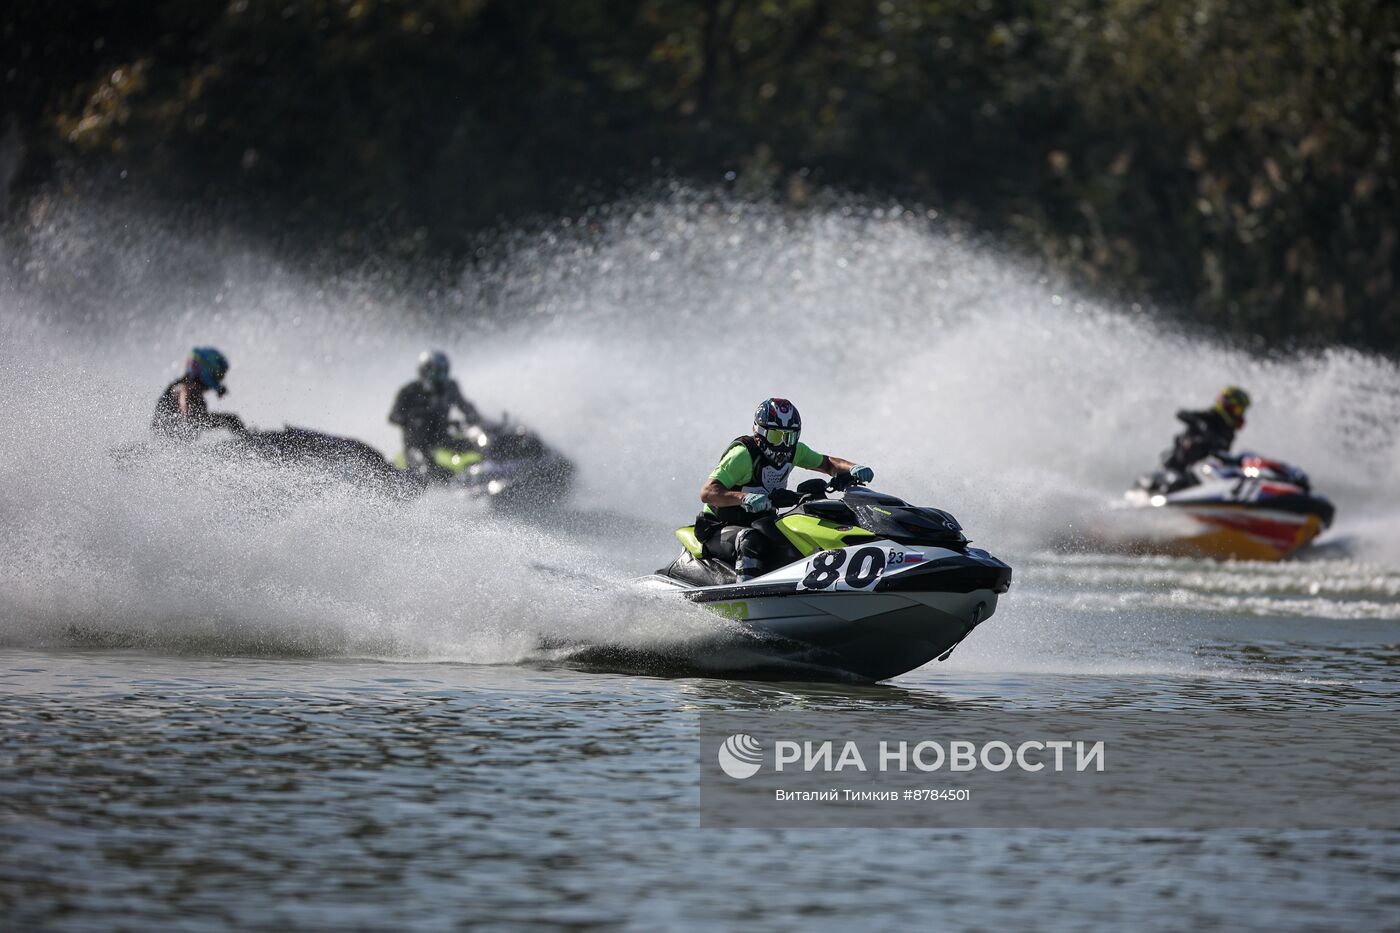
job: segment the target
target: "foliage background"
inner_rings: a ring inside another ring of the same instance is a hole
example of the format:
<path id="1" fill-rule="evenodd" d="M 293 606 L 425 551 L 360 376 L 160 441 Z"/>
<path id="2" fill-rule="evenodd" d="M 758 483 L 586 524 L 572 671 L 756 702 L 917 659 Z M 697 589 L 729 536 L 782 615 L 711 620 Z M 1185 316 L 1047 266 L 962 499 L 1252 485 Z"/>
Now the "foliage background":
<path id="1" fill-rule="evenodd" d="M 799 207 L 831 188 L 920 201 L 1043 257 L 1088 283 L 1154 298 L 1233 335 L 1278 346 L 1337 342 L 1400 352 L 1397 135 L 1400 130 L 1400 4 L 1387 0 L 606 0 L 11 0 L 0 15 L 0 180 L 13 230 L 31 221 L 37 199 L 89 190 L 73 179 L 96 179 L 276 237 L 309 240 L 352 254 L 462 255 L 479 231 L 534 214 L 562 212 L 654 177 L 729 178 L 743 194 L 780 197 Z"/>

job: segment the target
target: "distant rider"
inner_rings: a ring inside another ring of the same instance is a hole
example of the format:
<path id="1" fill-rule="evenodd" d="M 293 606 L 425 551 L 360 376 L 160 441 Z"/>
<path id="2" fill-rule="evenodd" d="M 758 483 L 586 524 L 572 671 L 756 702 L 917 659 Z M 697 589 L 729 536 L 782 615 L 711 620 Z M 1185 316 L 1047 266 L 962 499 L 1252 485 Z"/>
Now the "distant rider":
<path id="1" fill-rule="evenodd" d="M 1245 413 L 1251 402 L 1249 395 L 1238 386 L 1229 386 L 1222 390 L 1211 409 L 1203 411 L 1179 411 L 1176 417 L 1186 425 L 1186 429 L 1175 438 L 1173 448 L 1164 460 L 1164 468 L 1177 474 L 1182 474 L 1193 464 L 1211 455 L 1228 457 L 1236 432 L 1245 426 Z"/>
<path id="2" fill-rule="evenodd" d="M 450 441 L 451 412 L 455 407 L 468 425 L 480 423 L 479 412 L 463 395 L 457 382 L 449 377 L 450 363 L 446 354 L 440 351 L 425 351 L 419 358 L 419 378 L 399 390 L 388 418 L 389 422 L 402 427 L 406 462 L 410 469 L 423 470 L 435 475 L 442 472 L 433 460 L 433 451 Z"/>
<path id="3" fill-rule="evenodd" d="M 241 419 L 232 413 L 210 413 L 204 395 L 212 389 L 220 398 L 228 392 L 223 383 L 229 367 L 229 361 L 220 351 L 212 347 L 193 347 L 187 361 L 184 375 L 169 384 L 157 401 L 151 429 L 170 440 L 191 442 L 204 430 L 225 428 L 240 434 L 246 430 Z"/>
<path id="4" fill-rule="evenodd" d="M 856 482 L 869 483 L 873 478 L 873 469 L 837 457 L 819 454 L 800 442 L 801 417 L 794 405 L 786 399 L 770 398 L 759 405 L 754 416 L 753 434 L 733 439 L 699 494 L 705 508 L 696 518 L 695 531 L 706 556 L 734 562 L 740 583 L 764 573 L 765 563 L 775 548 L 786 542 L 775 523 L 775 508 L 796 505 L 797 495 L 786 487 L 793 466 L 833 475 L 849 473 Z"/>

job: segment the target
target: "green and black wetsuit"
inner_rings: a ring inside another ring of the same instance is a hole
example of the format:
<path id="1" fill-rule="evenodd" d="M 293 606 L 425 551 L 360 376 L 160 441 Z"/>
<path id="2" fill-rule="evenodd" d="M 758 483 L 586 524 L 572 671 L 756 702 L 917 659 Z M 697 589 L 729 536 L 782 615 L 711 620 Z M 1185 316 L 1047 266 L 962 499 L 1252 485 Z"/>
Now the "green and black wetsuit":
<path id="1" fill-rule="evenodd" d="M 715 508 L 707 504 L 696 519 L 695 532 L 708 556 L 734 562 L 740 575 L 751 576 L 762 573 L 762 565 L 775 546 L 781 546 L 785 540 L 775 526 L 773 512 L 751 513 L 738 506 Z M 827 459 L 799 441 L 792 460 L 780 465 L 766 457 L 752 435 L 733 439 L 710 477 L 728 490 L 770 495 L 777 490 L 787 488 L 787 481 L 794 466 L 812 470 L 818 470 Z"/>

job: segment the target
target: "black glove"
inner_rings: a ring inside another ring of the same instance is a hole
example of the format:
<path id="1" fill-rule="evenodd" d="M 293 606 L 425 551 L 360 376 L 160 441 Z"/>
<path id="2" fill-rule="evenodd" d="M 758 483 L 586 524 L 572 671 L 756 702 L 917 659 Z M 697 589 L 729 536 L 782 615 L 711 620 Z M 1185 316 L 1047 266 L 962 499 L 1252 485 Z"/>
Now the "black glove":
<path id="1" fill-rule="evenodd" d="M 785 488 L 772 491 L 769 495 L 769 500 L 775 508 L 789 508 L 797 505 L 801 499 L 800 494 Z"/>

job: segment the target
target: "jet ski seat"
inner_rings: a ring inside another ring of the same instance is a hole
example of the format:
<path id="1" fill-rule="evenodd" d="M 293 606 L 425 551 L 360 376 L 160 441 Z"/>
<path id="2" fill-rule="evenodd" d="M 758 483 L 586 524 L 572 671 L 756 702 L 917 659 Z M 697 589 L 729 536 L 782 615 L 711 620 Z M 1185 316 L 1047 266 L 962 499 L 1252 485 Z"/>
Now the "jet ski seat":
<path id="1" fill-rule="evenodd" d="M 687 552 L 697 559 L 702 557 L 702 546 L 695 534 L 694 525 L 677 529 L 675 534 Z"/>

